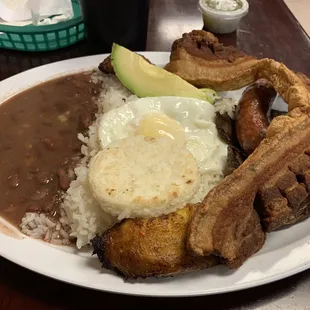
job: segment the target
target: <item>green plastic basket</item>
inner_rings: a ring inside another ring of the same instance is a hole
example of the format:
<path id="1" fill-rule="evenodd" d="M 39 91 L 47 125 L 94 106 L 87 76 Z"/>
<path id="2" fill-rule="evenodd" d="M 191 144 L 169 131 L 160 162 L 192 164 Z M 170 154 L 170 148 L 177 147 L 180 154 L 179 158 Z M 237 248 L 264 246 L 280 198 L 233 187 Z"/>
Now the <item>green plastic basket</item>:
<path id="1" fill-rule="evenodd" d="M 53 25 L 37 26 L 32 25 L 20 27 L 16 26 L 12 26 L 0 25 L 0 48 L 34 52 L 54 50 L 66 47 L 75 43 L 85 38 L 85 29 L 78 0 L 73 0 L 72 2 L 74 14 L 73 18 L 67 21 L 62 22 Z"/>

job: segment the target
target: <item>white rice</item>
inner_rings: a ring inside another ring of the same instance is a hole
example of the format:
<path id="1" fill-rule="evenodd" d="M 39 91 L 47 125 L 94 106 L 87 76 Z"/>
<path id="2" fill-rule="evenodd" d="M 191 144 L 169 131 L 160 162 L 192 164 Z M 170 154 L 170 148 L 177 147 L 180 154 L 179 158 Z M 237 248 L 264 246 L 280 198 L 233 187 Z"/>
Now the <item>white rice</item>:
<path id="1" fill-rule="evenodd" d="M 69 188 L 64 196 L 64 201 L 62 206 L 66 212 L 71 228 L 70 237 L 76 238 L 76 246 L 80 248 L 85 245 L 89 244 L 90 240 L 98 233 L 99 234 L 112 227 L 118 220 L 109 214 L 103 211 L 92 195 L 89 187 L 87 175 L 88 171 L 88 163 L 91 157 L 97 154 L 100 149 L 97 133 L 97 129 L 100 115 L 107 112 L 112 109 L 116 108 L 129 101 L 137 99 L 137 97 L 128 91 L 118 80 L 115 76 L 111 76 L 105 75 L 100 72 L 93 73 L 93 82 L 103 82 L 103 88 L 97 100 L 98 108 L 98 113 L 96 117 L 96 121 L 89 127 L 88 136 L 78 135 L 78 137 L 84 144 L 81 149 L 83 155 L 85 155 L 81 162 L 75 170 L 76 180 L 72 181 Z"/>
<path id="2" fill-rule="evenodd" d="M 95 71 L 92 77 L 93 83 L 97 83 L 102 80 L 104 87 L 98 98 L 97 102 L 99 109 L 98 113 L 100 114 L 105 113 L 112 109 L 114 109 L 122 105 L 127 102 L 132 101 L 138 98 L 138 97 L 134 95 L 126 88 L 120 83 L 116 76 L 111 76 L 103 74 L 99 71 Z"/>
<path id="3" fill-rule="evenodd" d="M 43 213 L 40 214 L 31 212 L 27 212 L 23 218 L 20 227 L 22 232 L 27 235 L 37 239 L 42 239 L 47 242 L 57 245 L 69 245 L 70 243 L 69 239 L 70 239 L 69 235 L 71 230 L 67 217 L 64 210 L 60 210 L 61 216 L 58 223 L 56 222 Z"/>
<path id="4" fill-rule="evenodd" d="M 99 71 L 95 71 L 92 77 L 93 83 L 103 82 L 103 88 L 96 101 L 98 105 L 98 113 L 96 116 L 96 121 L 89 127 L 88 134 L 84 136 L 80 133 L 78 137 L 83 143 L 81 151 L 84 156 L 74 171 L 76 175 L 76 179 L 72 181 L 68 190 L 64 195 L 61 207 L 61 217 L 58 223 L 53 222 L 46 214 L 27 213 L 22 220 L 21 229 L 23 233 L 35 238 L 41 238 L 54 244 L 69 244 L 70 238 L 76 238 L 76 246 L 79 248 L 89 244 L 92 238 L 110 228 L 118 221 L 116 218 L 104 212 L 91 194 L 87 177 L 89 160 L 93 156 L 100 150 L 97 133 L 98 122 L 100 115 L 120 106 L 127 102 L 137 99 L 137 97 L 128 91 L 118 80 L 115 76 L 104 75 Z M 222 113 L 227 111 L 232 118 L 235 107 L 234 102 L 228 99 L 221 99 L 215 105 L 216 110 Z M 222 173 L 216 173 L 210 176 L 209 185 L 209 190 L 213 188 L 223 177 Z"/>

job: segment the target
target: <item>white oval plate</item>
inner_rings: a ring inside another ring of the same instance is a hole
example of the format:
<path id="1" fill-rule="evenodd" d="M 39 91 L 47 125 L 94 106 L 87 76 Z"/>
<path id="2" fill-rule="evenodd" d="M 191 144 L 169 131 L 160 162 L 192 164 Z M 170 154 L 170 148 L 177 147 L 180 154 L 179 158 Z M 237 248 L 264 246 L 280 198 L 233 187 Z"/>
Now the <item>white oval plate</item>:
<path id="1" fill-rule="evenodd" d="M 237 270 L 232 271 L 223 266 L 216 266 L 207 270 L 164 279 L 150 279 L 131 282 L 125 282 L 119 276 L 101 269 L 100 264 L 95 256 L 91 256 L 91 252 L 78 252 L 73 249 L 55 247 L 27 237 L 15 238 L 21 235 L 17 232 L 9 231 L 3 227 L 10 225 L 0 218 L 0 255 L 9 260 L 36 272 L 56 279 L 84 287 L 117 293 L 150 296 L 188 296 L 213 294 L 239 290 L 264 284 L 284 278 L 307 269 L 310 265 L 310 242 L 309 229 L 310 219 L 286 229 L 268 234 L 266 243 L 262 250 L 247 261 Z M 0 102 L 18 92 L 35 84 L 48 80 L 57 76 L 94 68 L 108 55 L 97 55 L 58 62 L 32 69 L 0 82 Z M 164 66 L 169 60 L 169 53 L 153 52 L 145 52 L 144 55 L 157 65 Z M 278 108 L 286 109 L 285 103 L 278 98 L 276 104 Z"/>

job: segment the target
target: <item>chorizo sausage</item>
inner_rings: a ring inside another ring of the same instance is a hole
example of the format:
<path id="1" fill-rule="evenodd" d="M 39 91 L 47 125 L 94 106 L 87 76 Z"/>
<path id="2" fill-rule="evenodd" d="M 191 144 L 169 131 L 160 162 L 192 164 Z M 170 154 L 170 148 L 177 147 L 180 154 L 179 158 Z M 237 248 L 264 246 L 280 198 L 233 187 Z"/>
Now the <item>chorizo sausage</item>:
<path id="1" fill-rule="evenodd" d="M 269 122 L 268 115 L 277 93 L 270 83 L 264 79 L 259 79 L 254 83 L 247 87 L 243 93 L 236 110 L 236 131 L 238 140 L 240 145 L 247 155 L 250 155 L 256 148 L 264 138 Z"/>

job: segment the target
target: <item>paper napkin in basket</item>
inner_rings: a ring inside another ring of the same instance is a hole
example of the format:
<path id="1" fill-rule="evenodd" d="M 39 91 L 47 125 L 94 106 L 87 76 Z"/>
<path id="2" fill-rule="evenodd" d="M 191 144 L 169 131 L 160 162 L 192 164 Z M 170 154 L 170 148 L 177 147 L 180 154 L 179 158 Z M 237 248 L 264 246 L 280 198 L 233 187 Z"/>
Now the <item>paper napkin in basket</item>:
<path id="1" fill-rule="evenodd" d="M 66 20 L 71 19 L 73 15 L 72 3 L 71 0 L 0 0 L 0 24 L 22 26 L 30 24 L 41 25 L 47 24 L 51 24 Z"/>

